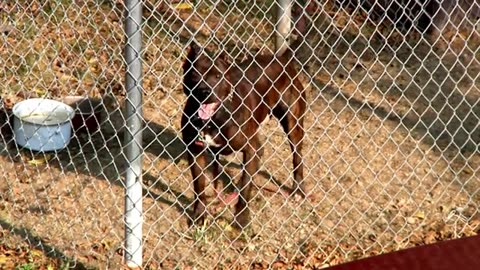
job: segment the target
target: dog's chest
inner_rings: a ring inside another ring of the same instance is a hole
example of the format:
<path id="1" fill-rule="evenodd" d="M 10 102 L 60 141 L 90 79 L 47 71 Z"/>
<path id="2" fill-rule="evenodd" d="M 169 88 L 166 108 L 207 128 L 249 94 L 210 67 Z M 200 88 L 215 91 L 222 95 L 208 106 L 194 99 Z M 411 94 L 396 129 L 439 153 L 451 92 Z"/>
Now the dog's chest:
<path id="1" fill-rule="evenodd" d="M 221 147 L 223 146 L 221 142 L 219 142 L 215 135 L 210 133 L 207 131 L 201 131 L 200 134 L 200 139 L 205 145 L 205 147 Z"/>

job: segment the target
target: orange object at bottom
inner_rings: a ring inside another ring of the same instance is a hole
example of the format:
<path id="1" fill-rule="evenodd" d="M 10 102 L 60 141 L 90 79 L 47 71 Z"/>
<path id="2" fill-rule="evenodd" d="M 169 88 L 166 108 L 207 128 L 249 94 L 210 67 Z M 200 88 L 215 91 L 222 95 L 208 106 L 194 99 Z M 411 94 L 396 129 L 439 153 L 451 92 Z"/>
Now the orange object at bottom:
<path id="1" fill-rule="evenodd" d="M 440 242 L 433 244 L 425 245 L 363 259 L 327 268 L 329 270 L 418 270 L 438 270 L 447 269 L 451 270 L 455 269 L 462 270 L 476 270 L 480 269 L 480 236 L 474 236 L 465 238 L 458 239 Z"/>

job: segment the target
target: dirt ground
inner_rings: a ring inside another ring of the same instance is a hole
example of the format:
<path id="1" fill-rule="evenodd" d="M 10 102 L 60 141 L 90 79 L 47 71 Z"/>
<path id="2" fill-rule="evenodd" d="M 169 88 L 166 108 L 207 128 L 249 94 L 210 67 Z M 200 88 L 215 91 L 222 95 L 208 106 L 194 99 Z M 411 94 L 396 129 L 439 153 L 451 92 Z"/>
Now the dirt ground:
<path id="1" fill-rule="evenodd" d="M 406 37 L 389 28 L 372 30 L 372 25 L 364 22 L 361 15 L 351 18 L 328 5 L 315 18 L 315 27 L 297 54 L 303 70 L 301 80 L 307 88 L 308 111 L 305 123 L 305 180 L 313 197 L 298 203 L 287 199 L 277 190 L 281 185 L 291 186 L 291 155 L 286 138 L 277 122 L 272 119 L 260 130 L 266 144 L 261 173 L 254 179 L 258 189 L 251 204 L 253 233 L 238 235 L 229 225 L 232 216 L 231 207 L 221 207 L 215 200 L 209 205 L 212 215 L 204 226 L 188 228 L 186 223 L 192 200 L 191 178 L 180 137 L 180 118 L 185 98 L 181 86 L 181 68 L 189 32 L 195 29 L 202 44 L 218 38 L 233 55 L 245 53 L 242 48 L 266 50 L 271 47 L 271 16 L 263 15 L 266 9 L 241 6 L 219 7 L 220 14 L 206 4 L 198 7 L 196 17 L 188 9 L 175 15 L 159 6 L 154 13 L 145 9 L 144 112 L 145 119 L 144 140 L 144 260 L 146 269 L 261 269 L 269 267 L 280 269 L 314 269 L 414 246 L 477 234 L 480 229 L 480 217 L 478 207 L 480 180 L 480 77 L 479 33 L 451 36 L 433 47 L 414 33 Z M 16 29 L 1 37 L 0 56 L 7 69 L 1 73 L 0 89 L 7 107 L 26 97 L 45 96 L 54 98 L 85 93 L 102 101 L 101 128 L 92 134 L 76 134 L 67 149 L 52 154 L 38 154 L 16 147 L 9 133 L 2 133 L 0 188 L 0 266 L 7 267 L 37 263 L 38 268 L 119 269 L 122 264 L 125 158 L 122 153 L 124 115 L 122 111 L 124 97 L 122 55 L 123 37 L 120 5 L 98 4 L 92 1 L 60 6 L 33 1 L 31 5 L 17 4 Z M 235 182 L 241 172 L 240 156 L 224 157 L 225 170 Z"/>

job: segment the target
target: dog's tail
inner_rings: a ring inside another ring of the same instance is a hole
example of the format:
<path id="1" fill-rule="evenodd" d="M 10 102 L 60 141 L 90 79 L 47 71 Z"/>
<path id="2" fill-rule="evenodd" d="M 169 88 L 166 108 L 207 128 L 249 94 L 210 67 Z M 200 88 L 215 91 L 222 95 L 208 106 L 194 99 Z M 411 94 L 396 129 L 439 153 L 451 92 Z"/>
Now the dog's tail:
<path id="1" fill-rule="evenodd" d="M 301 1 L 293 1 L 292 12 L 292 20 L 294 24 L 291 35 L 291 42 L 284 52 L 279 55 L 289 59 L 293 57 L 300 46 L 304 43 L 309 30 L 312 24 L 309 15 L 311 15 L 317 11 L 319 7 L 316 0 L 305 0 Z"/>

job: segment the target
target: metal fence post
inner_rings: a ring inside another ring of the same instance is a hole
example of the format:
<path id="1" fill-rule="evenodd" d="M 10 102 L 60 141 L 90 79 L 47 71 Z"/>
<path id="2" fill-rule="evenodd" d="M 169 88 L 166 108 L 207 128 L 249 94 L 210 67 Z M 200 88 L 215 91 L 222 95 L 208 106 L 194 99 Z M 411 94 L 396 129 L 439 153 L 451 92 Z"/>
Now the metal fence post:
<path id="1" fill-rule="evenodd" d="M 125 0 L 126 7 L 125 26 L 126 37 L 125 50 L 126 73 L 125 77 L 127 94 L 126 99 L 126 109 L 127 117 L 126 122 L 125 145 L 125 151 L 128 164 L 127 163 L 125 190 L 125 261 L 128 267 L 141 267 L 142 263 L 142 163 L 143 156 L 142 141 L 142 121 L 143 117 L 142 108 L 142 63 L 141 59 L 142 41 L 141 23 L 142 21 L 142 3 L 138 0 Z"/>
<path id="2" fill-rule="evenodd" d="M 290 32 L 291 28 L 291 8 L 292 10 L 291 0 L 279 0 L 277 6 L 277 21 L 275 27 L 276 36 L 276 40 L 275 45 L 276 53 L 280 55 L 287 49 L 288 45 L 288 36 Z"/>

